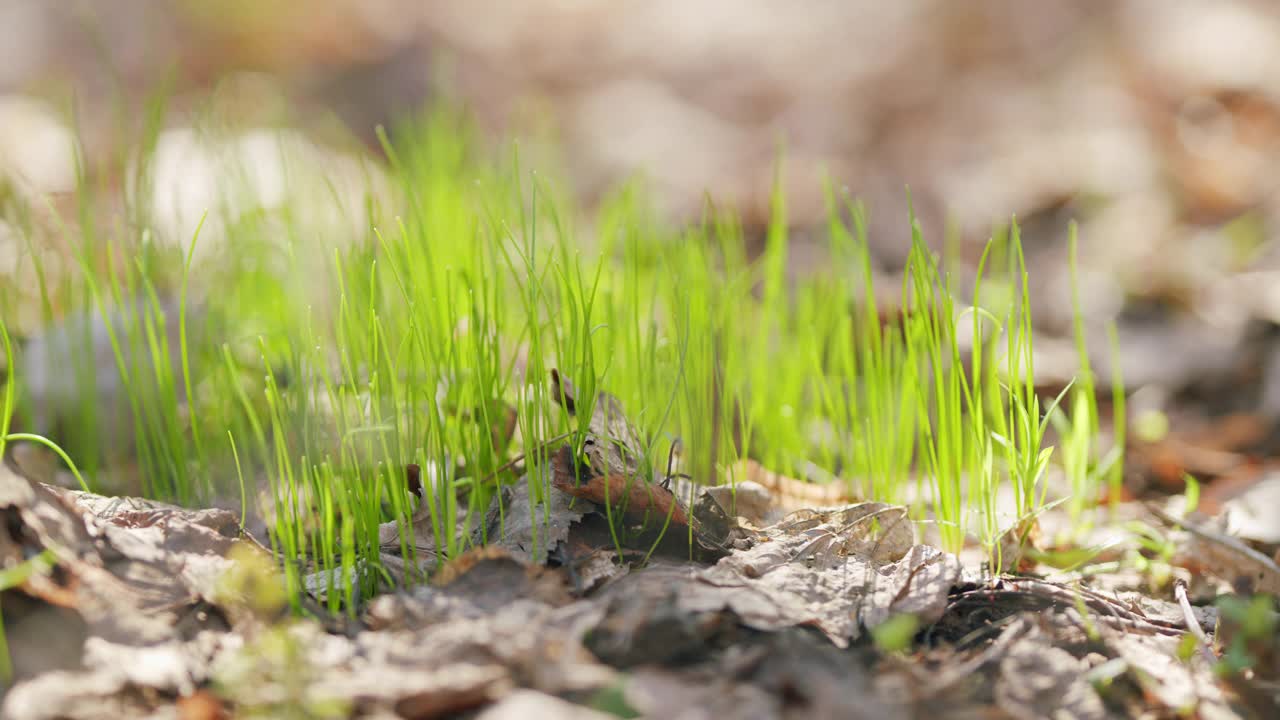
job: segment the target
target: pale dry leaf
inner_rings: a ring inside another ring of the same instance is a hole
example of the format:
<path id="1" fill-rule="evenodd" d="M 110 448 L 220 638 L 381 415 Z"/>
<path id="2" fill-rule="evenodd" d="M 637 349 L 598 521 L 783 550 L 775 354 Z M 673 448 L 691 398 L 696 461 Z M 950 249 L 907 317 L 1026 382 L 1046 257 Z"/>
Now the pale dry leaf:
<path id="1" fill-rule="evenodd" d="M 1108 644 L 1116 654 L 1127 662 L 1137 684 L 1172 712 L 1179 712 L 1188 707 L 1196 707 L 1199 717 L 1214 720 L 1234 719 L 1239 717 L 1229 706 L 1211 668 L 1195 655 L 1186 663 L 1177 657 L 1180 637 L 1116 633 L 1106 639 Z"/>
<path id="2" fill-rule="evenodd" d="M 546 502 L 531 500 L 527 478 L 523 478 L 514 485 L 503 489 L 498 504 L 490 508 L 487 519 L 489 542 L 507 550 L 516 558 L 534 564 L 544 564 L 549 552 L 568 537 L 570 526 L 579 521 L 588 510 L 590 505 L 582 501 L 577 501 L 544 482 L 541 486 Z"/>
<path id="3" fill-rule="evenodd" d="M 892 564 L 878 568 L 870 593 L 861 606 L 860 618 L 866 627 L 875 627 L 897 614 L 912 614 L 925 624 L 940 618 L 946 609 L 949 591 L 960 579 L 961 568 L 959 560 L 955 556 L 928 545 L 915 545 L 903 558 Z"/>
<path id="4" fill-rule="evenodd" d="M 1224 503 L 1224 510 L 1227 519 L 1226 530 L 1232 536 L 1263 543 L 1274 544 L 1280 543 L 1280 513 L 1275 509 L 1280 508 L 1280 472 L 1270 472 L 1240 495 L 1232 498 Z"/>
<path id="5" fill-rule="evenodd" d="M 1188 520 L 1176 518 L 1153 504 L 1148 504 L 1148 509 L 1154 514 L 1167 522 L 1180 526 L 1190 533 L 1191 539 L 1181 547 L 1175 559 L 1185 564 L 1203 568 L 1208 572 L 1228 583 L 1246 582 L 1253 591 L 1280 596 L 1280 567 L 1275 560 L 1251 548 L 1238 539 Z"/>
<path id="6" fill-rule="evenodd" d="M 807 534 L 812 538 L 825 537 L 829 540 L 822 547 L 831 548 L 842 554 L 856 554 L 866 556 L 877 562 L 892 562 L 904 556 L 915 544 L 914 528 L 904 507 L 874 502 L 870 502 L 830 509 L 803 509 L 792 512 L 775 525 L 765 530 L 766 534 L 776 538 L 785 535 Z"/>
<path id="7" fill-rule="evenodd" d="M 1099 696 L 1083 675 L 1087 668 L 1084 663 L 1065 650 L 1054 646 L 1051 640 L 1032 626 L 1031 632 L 1023 635 L 1008 648 L 1000 663 L 995 695 L 997 705 L 1013 716 L 1068 718 L 1075 720 L 1101 720 L 1109 716 Z"/>
<path id="8" fill-rule="evenodd" d="M 772 510 L 786 512 L 808 508 L 821 508 L 847 505 L 855 499 L 845 486 L 837 482 L 819 484 L 786 476 L 768 469 L 754 460 L 747 458 L 739 461 L 724 472 L 730 486 L 747 482 L 753 483 L 767 491 Z"/>
<path id="9" fill-rule="evenodd" d="M 484 710 L 477 716 L 477 720 L 609 720 L 615 716 L 603 713 L 581 705 L 577 705 L 553 696 L 530 690 L 516 690 Z"/>
<path id="10" fill-rule="evenodd" d="M 108 717 L 144 717 L 155 707 L 133 694 L 124 692 L 128 686 L 128 680 L 123 676 L 89 672 L 62 671 L 45 673 L 16 685 L 8 691 L 0 708 L 0 716 L 12 720 L 97 720 Z"/>
<path id="11" fill-rule="evenodd" d="M 775 505 L 773 496 L 766 487 L 751 481 L 743 481 L 732 485 L 722 485 L 704 488 L 704 492 L 715 500 L 729 516 L 741 518 L 758 527 L 769 525 L 781 520 L 784 512 Z"/>

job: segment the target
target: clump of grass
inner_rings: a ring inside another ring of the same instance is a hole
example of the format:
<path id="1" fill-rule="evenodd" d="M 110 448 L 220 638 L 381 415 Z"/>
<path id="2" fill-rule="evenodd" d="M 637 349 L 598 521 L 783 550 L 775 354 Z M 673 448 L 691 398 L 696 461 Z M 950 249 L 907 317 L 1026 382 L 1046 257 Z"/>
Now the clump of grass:
<path id="1" fill-rule="evenodd" d="M 305 207 L 267 221 L 251 214 L 236 219 L 239 254 L 193 330 L 190 290 L 199 227 L 181 254 L 150 245 L 145 210 L 131 212 L 137 224 L 105 237 L 85 220 L 74 233 L 78 273 L 44 296 L 45 306 L 126 312 L 110 336 L 111 353 L 129 399 L 145 494 L 192 503 L 223 496 L 240 498 L 247 511 L 264 516 L 295 610 L 309 580 L 320 578 L 330 611 L 351 611 L 389 580 L 378 532 L 382 523 L 398 523 L 400 553 L 411 561 L 421 551 L 452 558 L 485 537 L 484 513 L 505 513 L 500 485 L 524 480 L 533 499 L 547 496 L 550 441 L 564 436 L 580 451 L 598 389 L 617 395 L 642 434 L 638 473 L 651 478 L 677 448 L 685 471 L 700 483 L 718 483 L 743 456 L 796 476 L 841 478 L 858 497 L 914 505 L 917 517 L 932 516 L 946 549 L 959 550 L 975 522 L 981 542 L 994 550 L 1005 521 L 997 515 L 996 494 L 1010 487 L 1021 519 L 1044 505 L 1047 412 L 1036 393 L 1028 281 L 1017 226 L 990 242 L 976 276 L 973 307 L 962 306 L 955 277 L 942 269 L 914 219 L 900 314 L 891 316 L 880 306 L 862 206 L 828 189 L 830 267 L 810 278 L 789 279 L 786 197 L 776 190 L 762 257 L 748 258 L 742 228 L 732 213 L 709 205 L 702 221 L 685 228 L 666 227 L 646 206 L 639 185 L 618 190 L 594 217 L 594 250 L 574 223 L 583 217 L 518 160 L 482 153 L 459 116 L 441 114 L 408 124 L 384 150 L 401 205 L 376 214 L 365 239 L 333 254 L 324 276 L 272 277 L 254 269 L 255 252 L 300 256 L 312 252 L 289 224 Z M 1092 379 L 1073 385 L 1069 475 L 1088 463 L 1097 426 Z M 553 367 L 574 380 L 583 407 L 572 416 L 552 399 L 546 379 Z M 982 307 L 983 274 L 1003 269 L 1011 300 L 1001 309 Z M 1093 484 L 1116 466 L 1104 464 L 1079 477 L 1078 496 L 1093 497 Z M 297 288 L 303 282 L 330 288 L 331 302 L 314 307 Z M 408 464 L 423 468 L 422 498 L 412 496 L 403 475 Z M 417 539 L 410 517 L 424 504 L 432 537 Z M 524 474 L 502 470 L 522 453 Z"/>

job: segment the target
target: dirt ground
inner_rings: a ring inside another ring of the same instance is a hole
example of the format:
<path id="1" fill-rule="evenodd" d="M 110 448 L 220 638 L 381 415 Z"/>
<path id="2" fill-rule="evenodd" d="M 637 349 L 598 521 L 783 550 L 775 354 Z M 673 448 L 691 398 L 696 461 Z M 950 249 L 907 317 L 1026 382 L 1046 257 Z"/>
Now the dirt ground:
<path id="1" fill-rule="evenodd" d="M 596 497 L 571 498 L 563 474 L 548 478 L 552 538 L 506 523 L 492 546 L 437 566 L 433 547 L 414 560 L 387 548 L 387 565 L 439 572 L 431 584 L 373 599 L 352 618 L 324 613 L 320 577 L 310 619 L 291 618 L 269 588 L 267 551 L 232 513 L 70 492 L 19 462 L 0 463 L 0 559 L 57 563 L 0 594 L 14 676 L 0 707 L 4 718 L 529 717 L 1152 717 L 1263 718 L 1280 716 L 1280 642 L 1273 603 L 1260 610 L 1226 600 L 1280 595 L 1280 234 L 1280 200 L 1272 171 L 1280 157 L 1280 7 L 1264 1 L 1045 1 L 1032 12 L 1016 0 L 864 2 L 664 2 L 282 3 L 124 2 L 111 5 L 19 0 L 0 3 L 0 173 L 31 193 L 67 198 L 79 153 L 90 173 L 104 172 L 155 87 L 170 82 L 172 126 L 183 127 L 208 103 L 237 127 L 291 125 L 320 144 L 342 145 L 348 132 L 377 157 L 376 126 L 423 106 L 461 102 L 494 139 L 519 131 L 563 169 L 586 206 L 637 171 L 649 180 L 659 207 L 674 221 L 695 218 L 708 194 L 741 210 L 748 236 L 762 242 L 778 157 L 790 199 L 796 273 L 820 266 L 821 172 L 869 203 L 877 271 L 892 283 L 907 257 L 906 188 L 932 239 L 953 231 L 963 257 L 974 262 L 993 225 L 1017 214 L 1030 257 L 1039 369 L 1050 397 L 1076 372 L 1066 258 L 1066 221 L 1079 220 L 1085 322 L 1099 377 L 1111 377 L 1104 326 L 1116 322 L 1133 423 L 1123 499 L 1089 535 L 1090 560 L 1120 569 L 1086 574 L 1011 551 L 1009 572 L 997 578 L 977 554 L 943 554 L 894 507 L 810 495 L 794 482 L 755 466 L 750 506 L 712 490 L 679 487 L 657 509 L 672 516 L 678 543 L 633 518 L 631 542 L 617 550 Z M 22 283 L 15 239 L 0 227 L 0 276 Z M 57 109 L 75 106 L 77 146 L 69 152 Z M 1187 473 L 1201 479 L 1198 511 L 1184 517 Z M 1045 538 L 1068 520 L 1054 509 L 1038 519 Z M 503 501 L 529 510 L 517 484 Z M 1252 669 L 1226 670 L 1223 661 L 1242 658 Z M 1158 531 L 1140 542 L 1134 522 Z"/>

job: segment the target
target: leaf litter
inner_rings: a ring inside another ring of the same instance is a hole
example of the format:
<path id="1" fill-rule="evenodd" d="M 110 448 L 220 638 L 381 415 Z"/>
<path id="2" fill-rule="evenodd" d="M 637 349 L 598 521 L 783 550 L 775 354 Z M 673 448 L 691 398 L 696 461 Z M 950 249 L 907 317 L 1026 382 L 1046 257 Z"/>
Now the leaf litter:
<path id="1" fill-rule="evenodd" d="M 694 486 L 685 479 L 644 475 L 644 446 L 613 395 L 598 394 L 584 439 L 551 449 L 549 462 L 502 487 L 480 523 L 458 521 L 472 549 L 452 559 L 438 549 L 424 502 L 414 511 L 415 557 L 402 558 L 396 524 L 384 525 L 383 560 L 393 582 L 352 620 L 339 623 L 313 598 L 301 618 L 287 614 L 270 554 L 228 510 L 193 510 L 132 498 L 108 498 L 46 485 L 0 465 L 0 552 L 5 565 L 47 555 L 50 565 L 2 594 L 8 626 L 41 613 L 63 613 L 52 638 L 11 637 L 16 679 L 0 710 L 6 718 L 274 716 L 297 707 L 316 717 L 835 717 L 906 717 L 967 707 L 969 713 L 1100 718 L 1156 706 L 1209 718 L 1258 716 L 1275 702 L 1224 681 L 1205 652 L 1185 654 L 1183 636 L 1205 637 L 1219 622 L 1214 610 L 1143 594 L 1090 588 L 1082 575 L 983 577 L 956 557 L 921 542 L 906 508 L 823 492 L 796 493 L 787 479 L 756 464 L 743 465 L 735 488 Z M 1262 590 L 1273 580 L 1254 553 L 1220 571 L 1226 583 L 1246 575 Z M 906 650 L 887 650 L 875 633 L 908 617 Z M 555 373 L 552 388 L 565 409 L 576 413 L 580 401 L 568 380 Z M 1215 534 L 1191 522 L 1165 518 L 1202 542 Z M 406 479 L 421 501 L 421 474 L 411 467 Z M 431 581 L 408 586 L 409 572 Z"/>

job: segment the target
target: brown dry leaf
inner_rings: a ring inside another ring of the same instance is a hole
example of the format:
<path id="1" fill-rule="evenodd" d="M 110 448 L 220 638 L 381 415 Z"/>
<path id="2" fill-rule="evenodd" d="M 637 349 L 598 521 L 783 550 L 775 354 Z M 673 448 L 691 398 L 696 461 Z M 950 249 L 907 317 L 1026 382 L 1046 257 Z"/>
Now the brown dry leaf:
<path id="1" fill-rule="evenodd" d="M 128 498 L 111 499 L 85 493 L 67 491 L 32 482 L 6 471 L 0 475 L 0 496 L 9 500 L 14 519 L 3 531 L 11 534 L 8 543 L 21 543 L 33 551 L 48 549 L 54 554 L 58 571 L 27 586 L 37 598 L 61 603 L 75 612 L 85 624 L 55 630 L 83 635 L 80 663 L 86 671 L 47 704 L 69 703 L 68 715 L 75 715 L 76 698 L 93 695 L 95 687 L 113 685 L 150 687 L 171 694 L 189 694 L 208 678 L 210 658 L 220 651 L 229 619 L 240 614 L 218 594 L 218 581 L 234 562 L 228 556 L 235 547 L 261 553 L 254 543 L 236 538 L 239 529 L 234 515 L 221 511 L 189 511 L 158 503 Z"/>
<path id="2" fill-rule="evenodd" d="M 583 479 L 575 473 L 571 448 L 565 445 L 552 457 L 552 483 L 557 490 L 573 497 L 590 501 L 602 506 L 617 508 L 629 518 L 644 521 L 646 525 L 661 525 L 669 516 L 671 524 L 688 526 L 688 518 L 681 503 L 669 489 L 646 481 L 635 475 L 610 474 Z"/>
<path id="3" fill-rule="evenodd" d="M 1180 636 L 1159 636 L 1128 633 L 1113 633 L 1106 642 L 1116 654 L 1127 662 L 1133 679 L 1151 697 L 1157 700 L 1174 714 L 1190 707 L 1196 707 L 1199 717 L 1213 720 L 1239 717 L 1229 706 L 1210 667 L 1197 655 L 1185 662 L 1177 657 Z"/>
<path id="4" fill-rule="evenodd" d="M 739 635 L 731 651 L 707 646 L 693 664 L 672 668 L 644 666 L 632 670 L 623 689 L 626 702 L 645 717 L 666 718 L 691 716 L 701 718 L 848 718 L 852 720 L 893 720 L 910 716 L 906 708 L 887 703 L 873 686 L 869 654 L 837 649 L 813 633 L 793 629 L 764 634 Z"/>
<path id="5" fill-rule="evenodd" d="M 914 613 L 927 623 L 940 617 L 947 606 L 947 595 L 961 573 L 957 558 L 928 546 L 913 545 L 914 535 L 903 508 L 873 503 L 826 511 L 801 511 L 763 532 L 770 538 L 746 550 L 735 551 L 699 577 L 723 590 L 737 589 L 726 603 L 749 625 L 765 630 L 808 623 L 822 630 L 840 647 L 860 635 L 859 625 L 873 627 L 898 613 Z"/>
<path id="6" fill-rule="evenodd" d="M 341 678 L 341 668 L 369 668 L 362 679 L 339 679 L 354 690 L 369 692 L 380 684 L 379 674 L 401 671 L 411 677 L 461 664 L 502 666 L 511 678 L 518 678 L 520 685 L 553 694 L 593 690 L 613 681 L 616 674 L 593 659 L 578 640 L 584 613 L 589 614 L 593 606 L 582 601 L 559 609 L 534 599 L 515 599 L 488 612 L 477 614 L 471 600 L 448 596 L 441 588 L 419 587 L 410 594 L 377 599 L 371 608 L 378 631 L 361 633 L 354 639 L 358 658 L 339 658 L 330 672 L 336 678 Z M 454 604 L 451 610 L 441 612 L 447 603 Z"/>
<path id="7" fill-rule="evenodd" d="M 611 548 L 594 548 L 582 543 L 576 543 L 571 539 L 569 546 L 561 558 L 563 571 L 575 596 L 585 596 L 609 581 L 629 571 L 630 564 L 620 563 L 616 551 Z"/>
<path id="8" fill-rule="evenodd" d="M 574 704 L 551 695 L 529 690 L 517 690 L 484 710 L 477 716 L 477 720 L 535 720 L 541 718 L 563 720 L 610 720 L 616 716 L 599 712 L 584 706 Z"/>
<path id="9" fill-rule="evenodd" d="M 567 539 L 571 525 L 581 520 L 587 509 L 580 503 L 575 506 L 573 498 L 557 490 L 544 480 L 537 485 L 546 501 L 535 500 L 530 497 L 529 481 L 527 477 L 514 484 L 503 488 L 497 502 L 489 510 L 486 521 L 488 541 L 508 550 L 515 558 L 534 564 L 544 564 L 549 553 Z"/>
<path id="10" fill-rule="evenodd" d="M 645 446 L 639 433 L 627 418 L 620 401 L 610 393 L 600 391 L 593 404 L 583 451 L 594 475 L 620 475 L 631 478 L 638 474 L 642 450 Z M 573 384 L 556 369 L 551 370 L 552 398 L 572 415 L 576 415 L 581 403 Z"/>
<path id="11" fill-rule="evenodd" d="M 201 690 L 192 694 L 178 698 L 176 704 L 179 720 L 226 720 L 229 716 L 227 709 L 221 700 L 214 694 L 206 690 Z"/>
<path id="12" fill-rule="evenodd" d="M 413 548 L 418 555 L 419 564 L 428 570 L 433 569 L 437 561 L 436 540 L 430 504 L 425 499 L 425 494 L 429 490 L 422 485 L 421 468 L 415 464 L 406 465 L 405 473 L 406 485 L 410 493 L 418 498 L 419 502 L 408 521 L 413 535 Z M 395 553 L 401 551 L 402 524 L 395 520 L 380 524 L 379 529 L 379 541 L 384 553 Z"/>
<path id="13" fill-rule="evenodd" d="M 775 501 L 774 495 L 765 487 L 755 482 L 747 480 L 735 484 L 706 487 L 700 489 L 703 494 L 712 498 L 723 511 L 724 516 L 740 518 L 753 526 L 760 527 L 773 524 L 780 520 L 786 512 Z M 701 519 L 695 506 L 694 514 L 695 518 Z"/>
<path id="14" fill-rule="evenodd" d="M 1191 521 L 1174 517 L 1154 504 L 1148 504 L 1148 510 L 1166 522 L 1183 527 L 1191 535 L 1191 541 L 1180 548 L 1177 559 L 1185 566 L 1200 569 L 1230 584 L 1244 583 L 1254 591 L 1280 596 L 1280 569 L 1275 560 L 1249 547 L 1237 539 Z"/>
<path id="15" fill-rule="evenodd" d="M 927 545 L 914 545 L 904 558 L 879 569 L 872 587 L 860 610 L 860 620 L 868 627 L 875 627 L 898 614 L 913 614 L 924 624 L 937 620 L 945 610 L 949 592 L 959 579 L 961 567 L 958 558 Z"/>
<path id="16" fill-rule="evenodd" d="M 455 665 L 444 668 L 430 676 L 431 682 L 394 702 L 395 714 L 408 720 L 424 720 L 432 718 L 446 718 L 483 706 L 510 690 L 510 679 L 505 669 L 496 665 Z"/>
<path id="17" fill-rule="evenodd" d="M 843 505 L 855 502 L 856 498 L 843 485 L 836 483 L 822 485 L 788 477 L 770 470 L 751 459 L 742 459 L 725 472 L 725 476 L 732 482 L 750 482 L 761 486 L 771 494 L 774 507 L 786 512 L 809 508 L 819 508 Z"/>
<path id="18" fill-rule="evenodd" d="M 640 472 L 643 445 L 638 432 L 627 419 L 618 399 L 607 392 L 599 392 L 595 400 L 582 448 L 582 458 L 575 457 L 573 447 L 563 445 L 551 458 L 551 480 L 553 487 L 566 495 L 598 504 L 614 512 L 619 512 L 629 521 L 641 523 L 646 531 L 664 528 L 670 525 L 688 526 L 689 522 L 685 507 L 670 489 L 647 478 Z M 571 414 L 580 412 L 581 400 L 571 382 L 553 368 L 551 375 L 553 398 Z"/>
<path id="19" fill-rule="evenodd" d="M 772 538 L 802 534 L 813 539 L 813 543 L 802 551 L 803 555 L 829 558 L 833 555 L 861 554 L 879 562 L 891 562 L 901 559 L 915 544 L 914 528 L 908 517 L 906 508 L 875 502 L 870 502 L 831 509 L 804 509 L 793 512 L 764 532 Z"/>
<path id="20" fill-rule="evenodd" d="M 1109 715 L 1096 691 L 1083 676 L 1087 665 L 1062 648 L 1056 647 L 1054 639 L 1046 636 L 1034 625 L 1030 625 L 1031 630 L 1017 639 L 1006 651 L 1000 662 L 995 694 L 997 705 L 1012 716 L 1057 717 L 1085 720 L 1101 720 Z"/>
<path id="21" fill-rule="evenodd" d="M 567 604 L 571 599 L 560 575 L 539 565 L 530 565 L 518 559 L 505 549 L 497 546 L 487 546 L 471 550 L 443 566 L 435 578 L 437 584 L 447 594 L 468 599 L 481 611 L 491 611 L 520 599 L 534 600 L 556 607 Z"/>
<path id="22" fill-rule="evenodd" d="M 91 533 L 106 539 L 114 549 L 129 560 L 158 566 L 181 581 L 178 585 L 187 589 L 192 600 L 197 598 L 211 603 L 219 601 L 217 594 L 218 581 L 230 566 L 227 556 L 237 544 L 266 554 L 266 549 L 249 540 L 239 538 L 239 520 L 233 512 L 218 509 L 188 510 L 158 502 L 128 497 L 109 498 L 79 491 L 65 493 L 77 509 L 81 510 Z"/>
<path id="23" fill-rule="evenodd" d="M 560 576 L 544 567 L 522 563 L 502 548 L 486 547 L 466 553 L 458 560 L 444 566 L 434 585 L 416 587 L 409 593 L 379 596 L 371 601 L 365 622 L 373 630 L 398 630 L 420 628 L 443 622 L 481 618 L 506 606 L 525 602 L 557 607 L 569 603 L 571 599 Z"/>

